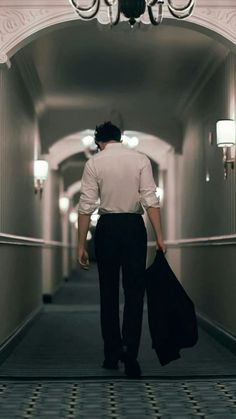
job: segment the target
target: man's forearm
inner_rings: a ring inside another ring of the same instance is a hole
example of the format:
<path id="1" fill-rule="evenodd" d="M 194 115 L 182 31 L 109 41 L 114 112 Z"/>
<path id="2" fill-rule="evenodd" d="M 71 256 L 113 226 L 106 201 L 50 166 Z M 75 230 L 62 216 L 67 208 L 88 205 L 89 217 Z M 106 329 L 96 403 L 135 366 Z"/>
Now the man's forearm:
<path id="1" fill-rule="evenodd" d="M 83 247 L 85 247 L 90 220 L 91 214 L 80 214 L 79 212 L 78 217 L 78 246 Z"/>
<path id="2" fill-rule="evenodd" d="M 161 222 L 161 217 L 160 208 L 148 207 L 146 210 L 150 221 L 152 225 L 156 236 L 156 240 L 163 240 L 163 236 Z"/>

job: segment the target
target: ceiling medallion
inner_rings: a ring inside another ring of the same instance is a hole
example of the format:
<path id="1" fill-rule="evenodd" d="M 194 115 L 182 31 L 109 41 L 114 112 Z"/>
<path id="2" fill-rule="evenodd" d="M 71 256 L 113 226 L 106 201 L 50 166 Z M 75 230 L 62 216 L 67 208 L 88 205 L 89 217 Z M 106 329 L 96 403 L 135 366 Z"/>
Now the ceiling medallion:
<path id="1" fill-rule="evenodd" d="M 132 28 L 135 23 L 140 21 L 140 17 L 144 14 L 147 9 L 151 25 L 158 25 L 162 22 L 163 16 L 163 6 L 166 2 L 170 13 L 177 19 L 184 19 L 190 16 L 193 10 L 195 4 L 195 0 L 186 0 L 186 4 L 181 6 L 174 5 L 175 0 L 104 0 L 105 5 L 107 6 L 110 23 L 113 26 L 117 25 L 120 21 L 121 14 L 127 18 Z M 101 3 L 101 0 L 90 0 L 90 5 L 86 6 L 81 6 L 81 0 L 69 0 L 75 10 L 82 19 L 87 20 L 93 19 L 99 11 Z"/>

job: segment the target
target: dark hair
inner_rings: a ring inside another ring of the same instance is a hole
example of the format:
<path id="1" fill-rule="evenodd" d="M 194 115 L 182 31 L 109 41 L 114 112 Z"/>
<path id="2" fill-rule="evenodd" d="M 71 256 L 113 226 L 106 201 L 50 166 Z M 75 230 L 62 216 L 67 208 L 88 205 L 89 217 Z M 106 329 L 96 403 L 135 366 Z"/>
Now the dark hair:
<path id="1" fill-rule="evenodd" d="M 121 131 L 118 127 L 114 125 L 109 121 L 108 122 L 104 122 L 104 123 L 98 126 L 96 126 L 94 137 L 95 141 L 108 142 L 106 141 L 115 140 L 120 143 L 121 137 Z"/>

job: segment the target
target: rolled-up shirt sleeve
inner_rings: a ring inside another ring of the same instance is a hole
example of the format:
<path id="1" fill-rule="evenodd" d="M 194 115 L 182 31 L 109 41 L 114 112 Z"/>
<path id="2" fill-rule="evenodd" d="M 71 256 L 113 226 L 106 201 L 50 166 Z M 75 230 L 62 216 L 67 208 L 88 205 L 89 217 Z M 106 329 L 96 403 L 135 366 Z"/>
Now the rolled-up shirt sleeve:
<path id="1" fill-rule="evenodd" d="M 144 156 L 143 163 L 140 174 L 140 185 L 139 189 L 140 197 L 140 201 L 142 205 L 145 209 L 149 207 L 161 208 L 160 207 L 160 197 L 156 195 L 156 191 L 157 187 L 154 180 L 153 175 L 151 163 L 147 156 Z"/>
<path id="2" fill-rule="evenodd" d="M 86 163 L 85 166 L 81 182 L 80 196 L 78 206 L 78 213 L 85 214 L 91 214 L 98 208 L 99 204 L 98 200 L 99 196 L 99 188 L 96 175 L 95 168 L 91 157 Z"/>

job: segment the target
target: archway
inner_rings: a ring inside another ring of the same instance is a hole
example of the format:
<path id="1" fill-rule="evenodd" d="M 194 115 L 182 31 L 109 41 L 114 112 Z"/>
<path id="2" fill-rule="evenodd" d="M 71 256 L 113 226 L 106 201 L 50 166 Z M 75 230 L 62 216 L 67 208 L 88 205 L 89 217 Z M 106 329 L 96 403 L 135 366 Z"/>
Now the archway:
<path id="1" fill-rule="evenodd" d="M 77 153 L 81 153 L 85 150 L 81 140 L 86 134 L 87 136 L 87 131 L 82 131 L 61 139 L 52 145 L 49 150 L 49 154 L 47 156 L 48 161 L 52 170 L 57 170 L 59 165 L 66 159 Z M 171 152 L 173 148 L 165 141 L 150 134 L 133 131 L 125 131 L 124 134 L 130 136 L 135 136 L 139 139 L 139 143 L 135 149 L 146 154 L 159 165 L 161 169 L 166 169 L 166 159 L 167 153 Z"/>
<path id="2" fill-rule="evenodd" d="M 60 5 L 56 4 L 55 1 L 51 0 L 46 3 L 40 0 L 37 0 L 33 6 L 25 5 L 21 1 L 16 9 L 13 1 L 8 1 L 8 7 L 0 6 L 1 11 L 0 26 L 1 39 L 0 46 L 0 64 L 7 64 L 9 60 L 18 50 L 37 37 L 47 32 L 69 24 L 79 18 L 69 3 Z M 236 6 L 234 0 L 229 0 L 221 4 L 216 0 L 209 2 L 202 0 L 198 0 L 192 16 L 185 21 L 178 22 L 178 25 L 189 27 L 207 34 L 225 43 L 232 48 L 235 48 L 236 40 Z M 107 23 L 107 16 L 106 11 L 101 10 L 97 20 L 102 24 Z M 168 23 L 175 24 L 176 21 L 165 10 L 164 15 L 164 21 Z"/>
<path id="3" fill-rule="evenodd" d="M 35 6 L 29 7 L 30 2 L 27 0 L 20 0 L 16 1 L 10 0 L 10 1 L 1 2 L 7 4 L 7 7 L 0 6 L 0 64 L 4 64 L 10 65 L 8 60 L 12 58 L 17 51 L 35 39 L 40 37 L 50 31 L 54 31 L 61 28 L 69 26 L 77 22 L 77 17 L 71 9 L 69 4 L 65 7 L 66 1 L 56 0 L 36 0 L 33 2 Z M 14 190 L 12 190 L 10 198 L 14 196 L 18 199 L 18 202 L 11 200 L 12 204 L 12 208 L 16 208 L 19 202 L 21 202 L 20 207 L 23 207 L 24 203 L 21 196 L 27 196 L 27 202 L 28 208 L 32 208 L 32 227 L 35 220 L 35 224 L 39 225 L 39 217 L 42 207 L 39 201 L 34 202 L 31 195 L 33 195 L 32 180 L 30 168 L 33 153 L 26 153 L 27 148 L 29 149 L 28 145 L 25 140 L 26 139 L 32 140 L 34 132 L 32 128 L 27 135 L 22 135 L 19 139 L 20 131 L 20 124 L 23 119 L 18 118 L 19 123 L 16 127 L 14 134 L 17 143 L 18 142 L 25 151 L 25 159 L 22 158 L 22 164 L 18 166 L 18 161 L 23 154 L 21 155 L 16 152 L 20 149 L 15 149 L 13 143 L 10 151 L 15 160 L 12 157 L 9 165 L 8 155 L 5 152 L 5 146 L 10 139 L 9 132 L 5 128 L 5 123 L 2 135 L 4 139 L 4 153 L 2 153 L 3 171 L 2 178 L 4 181 L 2 205 L 6 205 L 11 201 L 4 199 L 6 191 L 10 191 L 11 185 L 15 184 L 16 186 Z M 197 6 L 193 16 L 184 22 L 177 22 L 169 18 L 165 18 L 164 22 L 170 25 L 182 27 L 206 34 L 211 37 L 214 38 L 230 47 L 231 49 L 235 49 L 236 39 L 236 32 L 235 28 L 236 16 L 236 9 L 235 0 L 226 0 L 223 5 L 218 5 L 219 1 L 197 0 Z M 173 210 L 168 217 L 168 238 L 170 239 L 178 237 L 189 237 L 187 234 L 182 236 L 175 236 L 175 228 L 174 221 L 175 213 L 180 212 L 179 207 L 174 204 L 182 204 L 181 200 L 183 196 L 178 189 L 175 188 L 175 166 L 177 164 L 171 151 L 168 155 L 169 160 L 168 171 L 171 166 L 172 174 L 169 182 L 172 189 L 168 188 L 169 194 L 169 199 L 168 206 Z M 45 252 L 60 252 L 63 245 L 60 237 L 53 236 L 54 230 L 47 227 L 47 231 L 52 231 L 52 237 L 47 237 L 47 249 L 45 246 Z M 8 285 L 9 289 L 12 289 L 12 295 L 14 294 L 15 286 L 15 275 L 18 275 L 19 267 L 17 263 L 15 272 L 13 272 L 13 266 L 12 259 L 8 259 L 12 262 L 8 264 L 10 268 L 3 268 L 3 272 L 9 272 L 8 281 Z M 15 219 L 15 213 L 5 221 L 5 214 L 10 213 L 4 206 L 3 216 L 0 218 L 4 220 L 3 229 L 13 228 L 13 215 Z M 31 228 L 31 219 L 27 219 L 27 224 L 24 231 L 21 229 L 18 230 L 18 234 L 27 234 L 33 236 L 35 230 L 37 234 L 38 230 Z M 40 272 L 40 269 L 36 269 L 41 265 L 36 265 L 33 259 L 29 257 L 25 265 L 28 265 L 32 259 L 32 269 L 28 278 L 29 287 L 32 283 L 32 270 Z M 19 115 L 20 110 L 13 108 L 12 113 L 9 110 L 9 105 L 10 101 L 6 102 L 7 111 L 9 111 L 8 125 L 11 125 L 11 120 L 15 115 Z M 217 190 L 217 196 L 219 196 L 219 201 L 220 204 L 224 204 L 231 195 L 229 190 L 226 194 L 219 195 L 219 190 Z M 62 259 L 58 256 L 50 259 L 53 272 L 55 266 L 55 277 L 60 278 L 56 271 L 57 261 Z M 19 305 L 25 301 L 25 297 L 22 293 L 22 298 L 14 306 L 17 307 L 18 312 L 26 313 L 25 307 Z M 52 207 L 52 218 L 56 219 L 56 211 L 58 211 L 56 199 L 52 200 L 48 200 L 49 204 L 53 203 L 55 207 Z M 14 71 L 14 69 L 7 71 L 4 66 L 1 70 L 1 76 L 6 77 L 10 78 Z M 57 159 L 54 163 L 56 168 L 63 158 L 63 153 L 58 149 Z M 24 174 L 24 183 L 27 187 L 23 189 L 21 184 L 17 182 L 19 173 Z M 231 277 L 228 283 L 222 281 L 222 291 L 225 291 L 226 288 L 231 291 Z M 224 318 L 219 319 L 229 330 L 233 330 L 233 327 Z M 1 86 L 3 87 L 2 98 L 6 98 L 9 91 L 4 87 L 4 78 Z M 202 213 L 202 207 L 196 216 L 196 224 L 200 224 L 203 219 L 199 219 Z M 51 193 L 55 198 L 56 196 L 53 180 L 51 181 Z M 220 296 L 219 298 L 219 304 L 216 308 L 218 313 L 223 313 L 223 307 L 220 306 Z M 16 322 L 13 318 L 12 329 L 7 332 L 8 334 L 14 330 L 17 326 Z M 6 318 L 11 315 L 10 310 L 0 313 Z M 156 157 L 163 166 L 164 168 L 164 155 L 162 160 L 160 155 Z M 5 170 L 8 166 L 12 170 L 13 174 L 8 176 L 6 170 Z M 201 265 L 202 258 L 196 263 L 196 257 L 194 260 L 196 268 Z M 189 223 L 193 221 L 187 217 L 183 217 L 184 223 Z M 221 160 L 215 171 L 215 176 L 218 176 Z M 212 264 L 217 265 L 217 256 L 212 259 Z M 153 157 L 153 149 L 151 150 L 152 154 L 148 154 L 148 150 L 146 147 L 144 151 L 150 156 Z M 235 219 L 233 211 L 230 214 L 232 220 L 235 224 Z M 17 163 L 18 173 L 13 171 L 16 161 Z M 218 275 L 217 288 L 219 292 L 220 279 L 221 279 Z M 214 313 L 212 314 L 206 307 L 206 313 L 209 313 L 214 319 Z M 193 152 L 195 160 L 196 162 L 198 158 L 198 155 Z M 194 203 L 198 209 L 197 203 L 192 198 L 192 207 Z M 200 196 L 202 189 L 200 188 L 196 189 Z M 25 320 L 23 315 L 17 320 L 21 321 Z M 40 284 L 40 278 L 35 278 L 37 283 Z M 209 284 L 208 290 L 212 291 L 211 284 Z M 34 293 L 35 301 L 39 294 Z M 81 151 L 77 149 L 78 143 L 73 151 Z M 55 179 L 55 185 L 56 187 L 59 179 Z M 35 244 L 39 245 L 38 239 L 35 239 Z M 25 291 L 27 287 L 24 288 L 24 282 L 21 289 Z M 188 165 L 189 167 L 193 165 L 191 160 Z M 201 136 L 207 131 L 207 126 L 203 134 L 201 130 Z M 203 201 L 201 198 L 197 200 L 201 202 L 201 207 Z M 221 274 L 220 266 L 218 267 L 219 275 Z M 29 313 L 32 307 L 32 305 L 27 309 Z M 195 284 L 199 283 L 198 278 L 196 278 Z M 233 318 L 233 313 L 226 312 L 230 313 L 230 318 Z M 17 7 L 13 6 L 15 2 L 19 5 Z M 140 130 L 140 126 L 132 126 Z M 185 267 L 189 266 L 189 263 L 184 263 Z M 107 29 L 104 25 L 101 29 L 105 30 Z M 223 272 L 222 278 L 225 278 L 225 272 Z M 3 265 L 9 260 L 5 262 L 2 257 Z M 19 90 L 16 91 L 20 98 Z M 66 134 L 61 132 L 61 137 Z M 200 169 L 197 174 L 197 175 L 201 174 Z M 35 138 L 37 137 L 37 133 L 35 131 Z M 3 106 L 5 115 L 6 117 L 6 112 Z M 86 121 L 86 126 L 90 126 Z M 192 142 L 196 145 L 196 140 Z M 18 228 L 20 223 L 16 223 Z M 199 176 L 193 177 L 199 179 Z M 235 190 L 232 186 L 232 192 Z M 221 188 L 224 193 L 225 189 Z M 15 89 L 11 89 L 13 93 Z M 209 183 L 206 187 L 210 187 Z M 34 211 L 38 208 L 38 212 Z M 182 214 L 186 215 L 186 211 Z M 14 231 L 8 231 L 9 232 L 14 233 Z M 71 129 L 73 133 L 75 130 Z M 155 144 L 157 143 L 155 137 Z M 65 249 L 67 245 L 65 242 Z M 208 304 L 209 300 L 205 302 Z M 61 7 L 60 4 L 64 3 Z M 28 203 L 30 200 L 30 206 Z M 4 336 L 6 339 L 7 335 Z M 83 127 L 78 128 L 83 129 Z"/>

